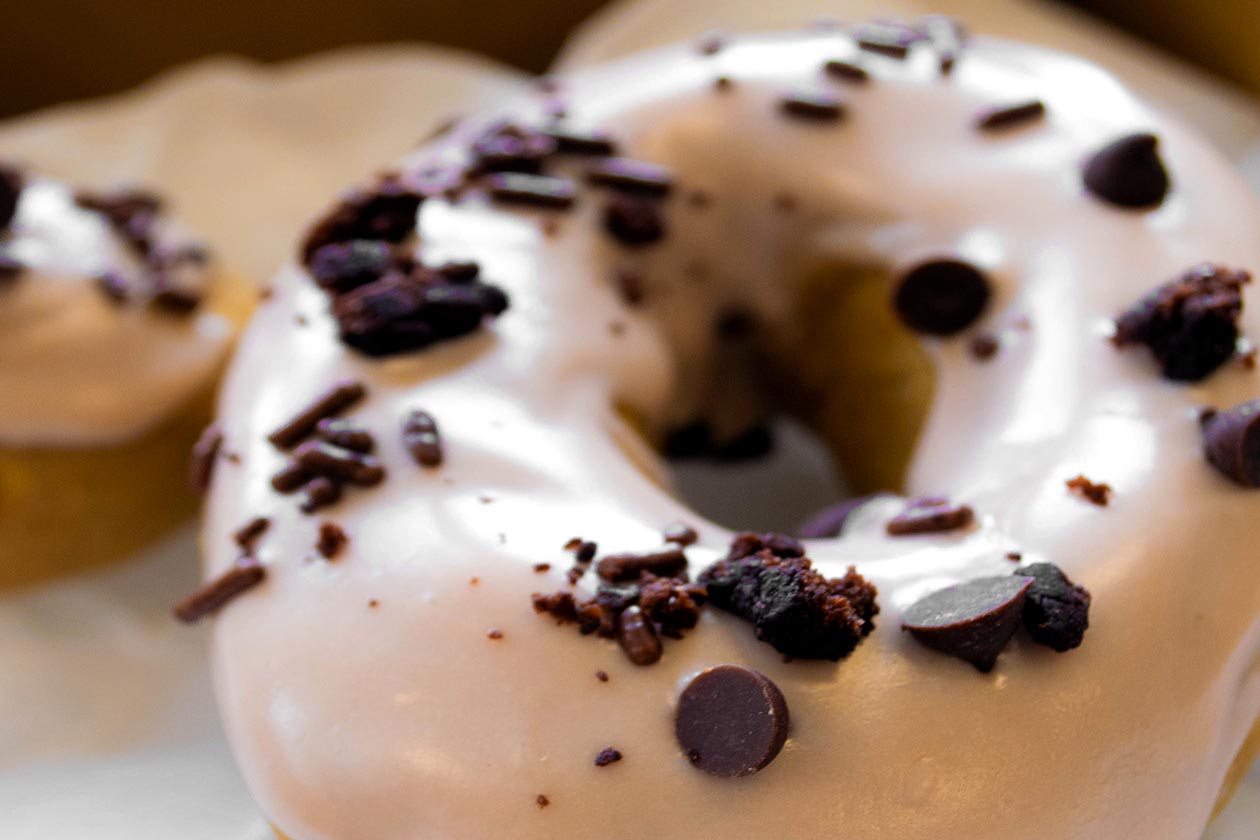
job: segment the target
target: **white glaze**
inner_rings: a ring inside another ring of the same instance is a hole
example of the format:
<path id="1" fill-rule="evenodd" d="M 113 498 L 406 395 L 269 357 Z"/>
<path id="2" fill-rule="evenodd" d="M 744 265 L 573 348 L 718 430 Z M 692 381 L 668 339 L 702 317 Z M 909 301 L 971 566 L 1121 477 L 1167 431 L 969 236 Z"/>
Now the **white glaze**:
<path id="1" fill-rule="evenodd" d="M 11 287 L 0 289 L 0 445 L 67 447 L 108 445 L 133 439 L 154 426 L 209 383 L 225 354 L 234 330 L 224 317 L 203 311 L 188 319 L 154 311 L 140 303 L 118 305 L 110 302 L 94 282 L 107 268 L 132 277 L 141 270 L 137 258 L 99 213 L 76 206 L 72 189 L 58 182 L 29 175 L 10 229 L 0 237 L 0 250 L 27 266 Z M 160 236 L 167 241 L 187 238 L 163 217 Z"/>
<path id="2" fill-rule="evenodd" d="M 338 344 L 324 297 L 297 269 L 286 270 L 248 333 L 222 393 L 226 443 L 244 459 L 219 465 L 204 528 L 209 575 L 233 562 L 232 530 L 256 515 L 274 519 L 258 550 L 270 577 L 216 620 L 214 654 L 220 704 L 242 768 L 263 810 L 294 840 L 429 838 L 878 838 L 950 840 L 1198 838 L 1227 766 L 1260 710 L 1260 571 L 1249 542 L 1258 498 L 1209 469 L 1199 450 L 1195 407 L 1254 398 L 1257 374 L 1232 364 L 1193 388 L 1162 381 L 1145 352 L 1118 352 L 1103 340 L 1109 319 L 1154 285 L 1201 259 L 1260 267 L 1260 214 L 1228 165 L 1190 134 L 1136 102 L 1107 75 L 1073 58 L 995 41 L 974 44 L 952 80 L 940 81 L 928 55 L 906 63 L 865 57 L 876 79 L 864 90 L 835 83 L 851 102 L 846 124 L 816 127 L 784 119 L 775 104 L 785 86 L 818 79 L 820 63 L 852 49 L 839 34 L 744 38 L 712 59 L 675 47 L 594 71 L 565 86 L 575 120 L 611 130 L 634 156 L 674 167 L 684 185 L 713 193 L 707 217 L 670 206 L 671 237 L 642 257 L 647 276 L 674 289 L 668 317 L 626 311 L 607 280 L 614 253 L 588 197 L 550 239 L 539 234 L 539 213 L 432 201 L 421 214 L 425 259 L 472 258 L 512 295 L 512 308 L 482 335 L 377 364 Z M 639 444 L 630 464 L 610 405 L 624 399 L 655 424 L 674 419 L 670 396 L 686 372 L 667 348 L 690 332 L 713 296 L 682 293 L 683 263 L 698 258 L 769 317 L 783 308 L 797 258 L 828 255 L 899 262 L 936 249 L 959 250 L 992 271 L 1000 290 L 985 324 L 997 328 L 1027 314 L 1034 324 L 987 365 L 971 361 L 962 340 L 934 345 L 939 393 L 912 468 L 909 492 L 943 492 L 973 504 L 982 520 L 973 534 L 889 540 L 875 510 L 841 540 L 813 542 L 809 553 L 828 575 L 854 564 L 881 588 L 879 629 L 844 663 L 783 662 L 743 621 L 712 611 L 654 667 L 634 668 L 616 647 L 533 615 L 528 594 L 561 587 L 567 539 L 578 534 L 612 551 L 651 548 L 675 518 L 701 525 L 693 571 L 724 553 L 730 534 L 693 516 L 644 475 L 663 470 Z M 990 676 L 918 646 L 896 628 L 900 608 L 943 584 L 1011 570 L 1007 549 L 1054 562 L 1094 593 L 1092 625 L 1083 648 L 1062 656 L 1017 639 Z M 740 781 L 710 778 L 689 767 L 672 738 L 672 702 L 682 682 L 717 663 L 742 663 L 768 674 L 785 693 L 794 723 L 788 747 L 768 769 Z M 267 484 L 284 459 L 263 438 L 298 407 L 342 377 L 363 378 L 371 396 L 353 415 L 375 432 L 390 475 L 382 487 L 352 493 L 323 516 L 305 517 Z M 1123 132 L 1156 129 L 1176 190 L 1156 213 L 1122 213 L 1082 193 L 1080 159 Z M 414 467 L 397 438 L 400 419 L 413 406 L 432 411 L 445 433 L 447 464 L 437 472 Z M 1048 122 L 995 137 L 978 136 L 970 122 L 978 108 L 1034 96 L 1048 103 Z M 1068 494 L 1062 482 L 1081 471 L 1116 488 L 1111 508 L 1097 509 Z M 315 530 L 324 518 L 344 526 L 352 543 L 335 564 L 314 559 Z M 801 211 L 786 225 L 767 197 L 785 188 L 799 196 Z M 596 770 L 593 755 L 612 744 L 627 757 Z M 718 72 L 737 80 L 729 95 L 711 90 Z M 1260 336 L 1260 317 L 1246 313 L 1244 331 Z"/>

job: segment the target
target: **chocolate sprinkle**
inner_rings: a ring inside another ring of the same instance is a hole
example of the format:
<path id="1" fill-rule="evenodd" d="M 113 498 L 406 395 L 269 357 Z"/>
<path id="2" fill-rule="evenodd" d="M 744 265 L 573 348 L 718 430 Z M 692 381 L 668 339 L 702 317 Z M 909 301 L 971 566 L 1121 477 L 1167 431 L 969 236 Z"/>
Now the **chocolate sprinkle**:
<path id="1" fill-rule="evenodd" d="M 1078 475 L 1066 481 L 1067 488 L 1074 494 L 1097 506 L 1104 507 L 1108 506 L 1113 492 L 1111 486 L 1105 483 L 1096 483 L 1082 475 Z"/>
<path id="2" fill-rule="evenodd" d="M 870 78 L 869 72 L 858 64 L 841 60 L 829 60 L 824 65 L 824 71 L 832 77 L 859 84 L 868 82 Z"/>
<path id="3" fill-rule="evenodd" d="M 555 143 L 557 152 L 565 154 L 595 156 L 611 156 L 615 154 L 617 147 L 615 141 L 610 137 L 602 133 L 581 133 L 555 128 L 545 132 Z"/>
<path id="4" fill-rule="evenodd" d="M 557 150 L 558 144 L 552 137 L 525 127 L 513 124 L 500 124 L 490 128 L 472 142 L 471 153 L 478 169 L 483 172 L 516 172 L 534 174 L 541 174 L 545 159 Z"/>
<path id="5" fill-rule="evenodd" d="M 851 567 L 843 578 L 827 579 L 813 569 L 800 544 L 789 537 L 745 533 L 736 537 L 727 558 L 709 567 L 699 577 L 714 605 L 753 622 L 757 638 L 769 643 L 782 654 L 800 658 L 838 660 L 848 655 L 874 628 L 873 617 L 879 612 L 876 589 Z"/>
<path id="6" fill-rule="evenodd" d="M 268 435 L 268 440 L 279 449 L 290 449 L 307 438 L 317 427 L 321 420 L 337 415 L 361 401 L 366 394 L 366 389 L 361 382 L 350 380 L 340 382 L 318 397 L 288 421 Z"/>
<path id="7" fill-rule="evenodd" d="M 946 499 L 935 497 L 909 500 L 904 509 L 886 524 L 886 532 L 892 536 L 904 536 L 953 531 L 970 527 L 975 519 L 974 512 L 969 506 L 955 504 Z"/>
<path id="8" fill-rule="evenodd" d="M 316 544 L 316 549 L 320 555 L 327 559 L 331 560 L 338 556 L 348 542 L 349 538 L 345 531 L 339 526 L 331 522 L 322 522 L 319 528 L 318 537 Z"/>
<path id="9" fill-rule="evenodd" d="M 194 492 L 203 493 L 209 489 L 212 479 L 215 465 L 223 440 L 221 428 L 216 424 L 212 423 L 201 432 L 191 451 L 189 471 L 189 483 Z"/>
<path id="10" fill-rule="evenodd" d="M 703 671 L 692 679 L 680 695 L 675 714 L 675 736 L 684 753 L 695 767 L 714 776 L 730 778 L 746 776 L 766 767 L 778 756 L 786 741 L 790 726 L 789 711 L 783 694 L 773 682 L 758 672 L 737 665 L 720 665 Z"/>
<path id="11" fill-rule="evenodd" d="M 385 478 L 385 471 L 380 461 L 373 456 L 318 441 L 310 441 L 299 446 L 294 454 L 294 460 L 308 475 L 325 477 L 338 482 L 363 487 L 375 486 Z"/>
<path id="12" fill-rule="evenodd" d="M 699 536 L 695 528 L 682 522 L 673 522 L 663 530 L 663 539 L 667 542 L 672 543 L 685 548 L 698 542 Z"/>
<path id="13" fill-rule="evenodd" d="M 253 558 L 243 557 L 225 572 L 199 589 L 174 607 L 173 612 L 179 621 L 190 624 L 215 614 L 230 602 L 263 581 L 266 575 L 266 569 Z"/>
<path id="14" fill-rule="evenodd" d="M 632 582 L 638 580 L 644 572 L 663 577 L 675 577 L 686 571 L 687 559 L 681 548 L 674 547 L 654 552 L 639 554 L 626 553 L 606 555 L 596 565 L 596 572 L 601 579 L 615 583 Z"/>
<path id="15" fill-rule="evenodd" d="M 1253 400 L 1222 411 L 1208 411 L 1201 417 L 1201 430 L 1205 454 L 1209 462 L 1223 475 L 1240 486 L 1252 488 L 1260 487 L 1260 400 Z"/>
<path id="16" fill-rule="evenodd" d="M 272 521 L 266 517 L 256 517 L 239 528 L 233 535 L 233 539 L 242 550 L 248 554 L 252 554 L 257 540 L 267 531 Z"/>
<path id="17" fill-rule="evenodd" d="M 325 418 L 319 421 L 314 433 L 317 438 L 339 447 L 361 453 L 371 453 L 375 447 L 375 439 L 369 431 L 351 421 L 342 419 Z"/>
<path id="18" fill-rule="evenodd" d="M 310 514 L 335 504 L 339 501 L 342 495 L 342 488 L 341 484 L 326 476 L 319 476 L 309 480 L 305 486 L 305 497 L 300 507 L 303 513 Z"/>
<path id="19" fill-rule="evenodd" d="M 439 466 L 443 463 L 444 453 L 442 443 L 436 422 L 431 414 L 418 409 L 410 412 L 404 420 L 402 430 L 403 443 L 413 458 L 419 465 L 430 468 Z"/>
<path id="20" fill-rule="evenodd" d="M 596 767 L 603 767 L 622 760 L 623 756 L 621 752 L 614 748 L 609 747 L 600 751 L 597 755 L 594 762 Z"/>
<path id="21" fill-rule="evenodd" d="M 652 624 L 644 615 L 642 608 L 636 605 L 628 607 L 618 617 L 617 641 L 629 660 L 637 666 L 649 666 L 660 660 L 663 652 L 663 645 Z"/>
<path id="22" fill-rule="evenodd" d="M 652 244 L 663 238 L 665 231 L 664 223 L 659 209 L 655 202 L 638 196 L 623 194 L 615 194 L 609 198 L 604 210 L 604 225 L 607 232 L 623 244 L 634 247 Z"/>
<path id="23" fill-rule="evenodd" d="M 969 662 L 982 672 L 991 671 L 997 658 L 1020 626 L 1028 593 L 1035 579 L 1018 573 L 1013 576 L 985 577 L 945 588 L 924 597 L 906 609 L 902 617 L 902 627 L 924 645 Z"/>
<path id="24" fill-rule="evenodd" d="M 1143 133 L 1126 136 L 1111 143 L 1093 155 L 1085 165 L 1083 176 L 1086 188 L 1097 198 L 1120 207 L 1134 209 L 1151 209 L 1160 205 L 1170 189 L 1170 178 L 1158 151 L 1158 139 L 1154 134 Z"/>
<path id="25" fill-rule="evenodd" d="M 273 475 L 270 482 L 273 489 L 282 494 L 290 494 L 301 488 L 312 477 L 299 464 L 290 463 Z"/>
<path id="26" fill-rule="evenodd" d="M 965 329 L 977 320 L 987 307 L 992 294 L 990 284 L 986 276 L 971 264 L 956 259 L 942 258 L 923 262 L 913 267 L 902 276 L 894 294 L 893 304 L 900 319 L 912 330 L 934 336 L 951 336 Z"/>
<path id="27" fill-rule="evenodd" d="M 904 24 L 892 22 L 872 22 L 860 25 L 854 34 L 857 44 L 861 49 L 894 59 L 903 60 L 908 57 L 910 47 L 917 42 L 923 40 L 923 35 L 913 28 Z"/>
<path id="28" fill-rule="evenodd" d="M 801 90 L 785 95 L 780 101 L 780 109 L 785 114 L 810 120 L 821 121 L 837 121 L 845 115 L 845 108 L 839 97 L 829 91 L 809 91 Z"/>
<path id="29" fill-rule="evenodd" d="M 0 234 L 7 229 L 15 216 L 19 200 L 24 184 L 24 179 L 20 171 L 13 167 L 5 164 L 0 164 Z"/>
<path id="30" fill-rule="evenodd" d="M 983 112 L 977 117 L 975 125 L 978 130 L 988 132 L 997 131 L 1020 125 L 1043 118 L 1046 113 L 1046 108 L 1043 102 L 1039 100 L 1032 100 L 1022 103 L 989 109 Z"/>
<path id="31" fill-rule="evenodd" d="M 489 176 L 485 181 L 491 198 L 502 203 L 523 205 L 551 209 L 566 209 L 572 206 L 576 198 L 576 193 L 573 183 L 567 179 L 553 176 L 536 175 L 513 172 L 505 172 Z"/>
<path id="32" fill-rule="evenodd" d="M 622 192 L 654 196 L 664 196 L 674 188 L 674 174 L 665 167 L 643 161 L 624 158 L 610 158 L 596 164 L 586 171 L 586 180 L 592 185 L 610 188 Z"/>
<path id="33" fill-rule="evenodd" d="M 1113 344 L 1121 347 L 1137 344 L 1146 344 L 1159 363 L 1164 377 L 1174 381 L 1201 381 L 1234 356 L 1239 336 L 1238 320 L 1243 308 L 1243 288 L 1252 279 L 1247 272 L 1204 262 L 1188 270 L 1179 277 L 1154 289 L 1117 318 Z"/>
<path id="34" fill-rule="evenodd" d="M 1049 563 L 1036 563 L 1018 568 L 1014 574 L 1032 579 L 1024 609 L 1023 621 L 1034 642 L 1063 653 L 1081 645 L 1089 623 L 1088 616 L 1092 598 L 1088 591 L 1072 583 L 1059 568 Z"/>

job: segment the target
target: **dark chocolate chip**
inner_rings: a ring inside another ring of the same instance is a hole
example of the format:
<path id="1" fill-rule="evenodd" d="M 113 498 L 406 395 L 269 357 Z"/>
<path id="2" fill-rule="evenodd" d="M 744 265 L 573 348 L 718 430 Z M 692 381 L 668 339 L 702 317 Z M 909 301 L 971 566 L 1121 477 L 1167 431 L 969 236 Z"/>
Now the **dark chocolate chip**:
<path id="1" fill-rule="evenodd" d="M 992 294 L 990 283 L 986 276 L 971 264 L 955 259 L 943 258 L 925 261 L 913 267 L 902 276 L 894 294 L 893 304 L 898 315 L 909 328 L 918 332 L 938 336 L 954 335 L 974 323 L 986 309 Z"/>
<path id="2" fill-rule="evenodd" d="M 1058 567 L 1048 563 L 1037 563 L 1017 568 L 1015 575 L 1034 579 L 1028 591 L 1023 621 L 1034 642 L 1050 647 L 1059 652 L 1065 652 L 1079 646 L 1088 627 L 1088 614 L 1092 599 L 1088 591 L 1072 582 Z"/>
<path id="3" fill-rule="evenodd" d="M 319 528 L 316 549 L 320 555 L 327 559 L 332 560 L 339 554 L 348 542 L 349 538 L 345 531 L 337 524 L 330 522 L 322 522 Z"/>
<path id="4" fill-rule="evenodd" d="M 855 63 L 838 59 L 827 61 L 824 65 L 824 71 L 830 76 L 847 81 L 861 84 L 870 80 L 870 74 L 866 69 Z"/>
<path id="5" fill-rule="evenodd" d="M 779 754 L 786 742 L 790 727 L 789 711 L 783 694 L 771 680 L 756 671 L 737 665 L 720 665 L 703 671 L 691 680 L 679 697 L 675 720 L 675 736 L 687 759 L 698 769 L 715 776 L 731 778 L 749 775 L 769 765 Z"/>
<path id="6" fill-rule="evenodd" d="M 992 108 L 981 113 L 976 119 L 975 125 L 978 130 L 988 132 L 997 131 L 1024 124 L 1043 118 L 1046 113 L 1046 108 L 1043 102 L 1039 100 L 1032 100 L 1017 104 Z"/>
<path id="7" fill-rule="evenodd" d="M 1113 205 L 1134 209 L 1151 209 L 1160 205 L 1170 189 L 1170 178 L 1158 151 L 1158 138 L 1153 134 L 1141 133 L 1126 136 L 1109 144 L 1092 156 L 1086 164 L 1083 173 L 1085 186 L 1094 196 Z"/>
<path id="8" fill-rule="evenodd" d="M 601 579 L 616 583 L 637 581 L 646 572 L 663 577 L 675 577 L 686 571 L 687 559 L 681 548 L 674 547 L 653 552 L 638 554 L 626 553 L 605 555 L 596 565 L 596 572 Z"/>
<path id="9" fill-rule="evenodd" d="M 266 569 L 253 558 L 243 557 L 225 572 L 206 584 L 174 607 L 173 612 L 179 621 L 190 624 L 215 614 L 233 600 L 263 581 L 266 575 Z"/>
<path id="10" fill-rule="evenodd" d="M 4 164 L 0 164 L 0 232 L 5 231 L 11 223 L 15 215 L 24 183 L 24 179 L 21 172 L 14 167 Z"/>
<path id="11" fill-rule="evenodd" d="M 828 91 L 820 90 L 815 91 L 798 90 L 784 96 L 780 101 L 780 108 L 783 113 L 792 116 L 822 122 L 839 121 L 845 114 L 845 107 L 838 96 Z"/>
<path id="12" fill-rule="evenodd" d="M 552 209 L 566 209 L 572 206 L 577 195 L 573 183 L 567 179 L 559 177 L 511 172 L 503 172 L 487 177 L 486 184 L 491 198 L 502 203 L 515 204 Z"/>
<path id="13" fill-rule="evenodd" d="M 688 524 L 681 522 L 674 522 L 667 526 L 663 532 L 663 537 L 666 542 L 673 543 L 681 547 L 687 547 L 694 544 L 698 541 L 699 536 L 696 530 Z"/>
<path id="14" fill-rule="evenodd" d="M 932 497 L 909 501 L 904 509 L 886 524 L 886 532 L 892 536 L 903 536 L 954 531 L 970 527 L 975 519 L 974 512 L 969 506 L 955 504 L 946 499 Z"/>
<path id="15" fill-rule="evenodd" d="M 924 645 L 969 662 L 982 672 L 991 671 L 997 658 L 1020 626 L 1028 593 L 1034 581 L 1034 577 L 1017 575 L 986 577 L 942 589 L 921 599 L 906 609 L 902 617 L 902 627 Z"/>
<path id="16" fill-rule="evenodd" d="M 247 554 L 252 554 L 257 541 L 267 530 L 272 522 L 268 517 L 256 517 L 234 531 L 233 538 L 236 544 Z"/>
<path id="17" fill-rule="evenodd" d="M 415 461 L 420 465 L 426 467 L 436 467 L 442 465 L 444 454 L 442 443 L 436 422 L 432 415 L 422 410 L 412 410 L 404 420 L 402 430 L 403 443 Z"/>
<path id="18" fill-rule="evenodd" d="M 289 449 L 306 439 L 316 428 L 320 420 L 337 415 L 361 401 L 367 393 L 362 382 L 347 380 L 338 383 L 301 410 L 291 419 L 268 435 L 268 439 L 276 448 Z"/>
<path id="19" fill-rule="evenodd" d="M 803 539 L 835 538 L 841 534 L 845 525 L 854 512 L 871 501 L 881 497 L 880 494 L 876 494 L 848 499 L 820 511 L 809 518 L 798 530 L 798 536 Z"/>
<path id="20" fill-rule="evenodd" d="M 615 194 L 609 198 L 604 210 L 604 225 L 607 232 L 623 244 L 630 246 L 642 246 L 658 242 L 665 235 L 665 228 L 659 207 L 655 201 L 628 194 Z"/>
<path id="21" fill-rule="evenodd" d="M 1223 475 L 1240 486 L 1252 488 L 1260 487 L 1260 400 L 1253 400 L 1225 410 L 1205 413 L 1201 421 L 1202 438 L 1205 454 L 1209 462 Z"/>
<path id="22" fill-rule="evenodd" d="M 647 666 L 659 661 L 663 652 L 663 645 L 652 624 L 644 615 L 640 606 L 630 606 L 621 612 L 618 621 L 617 639 L 620 646 L 627 657 L 634 665 Z"/>

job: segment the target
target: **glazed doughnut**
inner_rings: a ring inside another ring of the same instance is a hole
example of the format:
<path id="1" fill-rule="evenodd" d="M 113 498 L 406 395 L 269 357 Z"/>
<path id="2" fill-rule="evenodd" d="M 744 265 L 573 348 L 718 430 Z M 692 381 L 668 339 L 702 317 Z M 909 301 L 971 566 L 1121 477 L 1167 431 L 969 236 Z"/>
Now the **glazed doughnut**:
<path id="1" fill-rule="evenodd" d="M 164 211 L 156 195 L 134 190 L 99 193 L 81 190 L 9 164 L 0 164 L 0 557 L 0 589 L 125 556 L 194 515 L 198 501 L 186 484 L 187 449 L 210 419 L 213 393 L 227 350 L 248 309 L 244 284 L 211 264 L 207 250 Z"/>
<path id="2" fill-rule="evenodd" d="M 321 217 L 246 334 L 222 391 L 219 422 L 238 463 L 218 465 L 203 526 L 208 585 L 183 607 L 186 618 L 217 614 L 212 650 L 221 709 L 242 771 L 264 813 L 286 838 L 859 837 L 911 840 L 1199 838 L 1260 714 L 1260 570 L 1250 545 L 1260 468 L 1257 378 L 1242 338 L 1260 326 L 1242 303 L 1248 268 L 1260 265 L 1260 213 L 1228 163 L 1185 128 L 1140 102 L 1103 71 L 1074 58 L 1023 45 L 962 37 L 943 20 L 916 25 L 758 35 L 676 46 L 558 80 L 444 134 Z M 738 450 L 767 415 L 792 413 L 817 430 L 856 493 L 888 492 L 812 523 L 807 540 L 734 532 L 699 517 L 671 494 L 662 449 Z"/>

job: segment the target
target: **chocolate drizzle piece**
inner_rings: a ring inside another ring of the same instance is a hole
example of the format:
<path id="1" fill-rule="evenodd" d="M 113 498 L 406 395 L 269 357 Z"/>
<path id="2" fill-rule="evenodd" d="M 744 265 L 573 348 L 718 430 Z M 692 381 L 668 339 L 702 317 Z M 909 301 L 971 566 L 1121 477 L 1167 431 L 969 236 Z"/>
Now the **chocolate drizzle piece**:
<path id="1" fill-rule="evenodd" d="M 1093 482 L 1082 474 L 1067 480 L 1066 485 L 1071 492 L 1097 506 L 1104 507 L 1109 505 L 1113 490 L 1109 484 Z"/>
<path id="2" fill-rule="evenodd" d="M 1201 428 L 1204 450 L 1208 461 L 1223 475 L 1240 486 L 1251 488 L 1260 487 L 1260 400 L 1252 400 L 1222 411 L 1208 410 L 1201 417 Z"/>
<path id="3" fill-rule="evenodd" d="M 0 233 L 4 232 L 10 225 L 15 215 L 24 183 L 23 175 L 19 170 L 9 165 L 0 163 Z"/>
<path id="4" fill-rule="evenodd" d="M 572 206 L 576 199 L 576 191 L 572 182 L 564 178 L 552 176 L 527 174 L 516 172 L 502 172 L 489 176 L 485 181 L 491 199 L 502 203 L 524 205 L 547 209 L 566 209 Z"/>
<path id="5" fill-rule="evenodd" d="M 175 617 L 182 622 L 190 624 L 215 614 L 233 600 L 262 582 L 266 575 L 265 568 L 251 557 L 242 557 L 228 570 L 176 605 L 173 610 Z"/>
<path id="6" fill-rule="evenodd" d="M 728 557 L 707 568 L 698 579 L 705 585 L 713 605 L 753 622 L 758 638 L 770 644 L 781 653 L 798 658 L 838 660 L 848 655 L 874 628 L 873 618 L 878 612 L 876 588 L 851 568 L 843 578 L 827 579 L 814 570 L 800 543 L 784 535 L 743 533 L 734 538 Z"/>
<path id="7" fill-rule="evenodd" d="M 1055 565 L 1048 563 L 1036 563 L 1018 568 L 1015 575 L 1032 579 L 1024 609 L 1023 622 L 1034 642 L 1052 648 L 1060 653 L 1079 647 L 1089 624 L 1088 615 L 1092 597 L 1084 588 L 1076 585 Z"/>
<path id="8" fill-rule="evenodd" d="M 189 468 L 189 484 L 195 493 L 205 493 L 209 488 L 212 480 L 214 469 L 223 439 L 221 428 L 216 424 L 212 423 L 203 430 L 192 447 Z"/>
<path id="9" fill-rule="evenodd" d="M 951 336 L 965 329 L 976 321 L 986 309 L 992 294 L 990 284 L 986 276 L 971 264 L 957 259 L 941 258 L 923 262 L 913 267 L 902 276 L 894 294 L 893 304 L 900 319 L 911 329 L 924 334 L 939 336 Z"/>
<path id="10" fill-rule="evenodd" d="M 675 178 L 673 173 L 667 168 L 647 162 L 625 158 L 609 158 L 598 163 L 587 170 L 586 179 L 592 185 L 606 187 L 622 192 L 656 196 L 663 196 L 669 193 L 673 188 Z"/>
<path id="11" fill-rule="evenodd" d="M 790 721 L 786 700 L 777 686 L 765 676 L 753 670 L 737 665 L 720 665 L 703 671 L 692 679 L 680 695 L 675 714 L 675 735 L 680 746 L 692 765 L 711 775 L 729 778 L 746 776 L 766 767 L 778 756 L 787 739 Z"/>
<path id="12" fill-rule="evenodd" d="M 1035 577 L 1018 574 L 1011 576 L 985 577 L 948 587 L 928 595 L 906 609 L 902 617 L 902 627 L 923 644 L 936 650 L 969 662 L 982 672 L 991 672 L 999 655 L 1018 629 L 1023 618 L 1025 603 Z"/>
<path id="13" fill-rule="evenodd" d="M 1164 377 L 1174 381 L 1192 382 L 1204 379 L 1234 356 L 1239 336 L 1238 320 L 1243 309 L 1243 287 L 1252 280 L 1249 273 L 1210 263 L 1201 263 L 1188 270 L 1179 277 L 1156 288 L 1117 318 L 1113 343 L 1121 347 L 1137 344 L 1146 344 L 1159 363 Z"/>
<path id="14" fill-rule="evenodd" d="M 440 466 L 444 456 L 442 444 L 436 421 L 431 414 L 418 409 L 410 412 L 404 420 L 402 430 L 403 443 L 412 457 L 419 465 L 430 468 Z"/>
<path id="15" fill-rule="evenodd" d="M 343 195 L 338 204 L 308 231 L 302 243 L 300 252 L 303 264 L 309 264 L 314 254 L 327 245 L 355 240 L 378 240 L 394 243 L 400 242 L 411 235 L 416 225 L 417 214 L 424 197 L 419 190 L 396 173 L 382 175 L 371 187 L 351 191 Z"/>
<path id="16" fill-rule="evenodd" d="M 956 504 L 939 497 L 925 497 L 908 501 L 905 508 L 885 525 L 887 533 L 892 536 L 905 536 L 946 532 L 968 528 L 973 524 L 975 519 L 974 512 L 969 506 Z"/>
<path id="17" fill-rule="evenodd" d="M 824 65 L 824 70 L 829 76 L 846 81 L 861 84 L 869 81 L 870 75 L 866 69 L 856 63 L 835 59 L 827 61 Z"/>
<path id="18" fill-rule="evenodd" d="M 1147 210 L 1161 205 L 1170 188 L 1170 178 L 1158 151 L 1158 138 L 1153 134 L 1141 133 L 1125 136 L 1111 143 L 1093 155 L 1085 165 L 1083 176 L 1086 188 L 1097 198 L 1123 208 Z"/>
<path id="19" fill-rule="evenodd" d="M 605 555 L 596 565 L 596 573 L 603 580 L 614 583 L 632 582 L 640 579 L 644 571 L 659 577 L 679 577 L 686 571 L 687 559 L 681 548 L 672 547 L 653 552 L 638 554 L 626 553 Z"/>
<path id="20" fill-rule="evenodd" d="M 839 121 L 845 114 L 845 108 L 839 97 L 828 91 L 798 90 L 783 96 L 780 102 L 780 109 L 784 114 L 809 120 L 824 122 Z"/>
<path id="21" fill-rule="evenodd" d="M 604 225 L 607 232 L 623 244 L 634 247 L 652 244 L 663 238 L 665 229 L 659 206 L 655 201 L 635 195 L 623 194 L 615 194 L 609 197 L 604 210 Z"/>
<path id="22" fill-rule="evenodd" d="M 986 132 L 994 132 L 1042 119 L 1046 113 L 1046 108 L 1043 102 L 1039 100 L 1031 100 L 1017 104 L 998 107 L 986 110 L 977 117 L 975 124 L 978 130 Z"/>
<path id="23" fill-rule="evenodd" d="M 366 388 L 360 381 L 344 380 L 319 396 L 287 422 L 268 435 L 268 440 L 279 449 L 290 449 L 309 437 L 316 429 L 320 421 L 337 415 L 353 406 L 362 400 L 366 394 Z"/>

